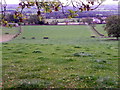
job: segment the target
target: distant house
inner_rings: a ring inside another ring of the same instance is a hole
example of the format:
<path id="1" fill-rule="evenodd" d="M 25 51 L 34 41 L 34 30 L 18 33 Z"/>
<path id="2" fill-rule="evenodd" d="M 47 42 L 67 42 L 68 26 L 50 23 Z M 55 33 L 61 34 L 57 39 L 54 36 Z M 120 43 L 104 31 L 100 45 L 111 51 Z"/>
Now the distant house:
<path id="1" fill-rule="evenodd" d="M 102 23 L 102 24 L 106 24 L 106 23 L 105 19 Z"/>
<path id="2" fill-rule="evenodd" d="M 67 22 L 63 23 L 59 23 L 56 25 L 83 25 L 85 23 L 79 22 L 70 22 L 66 23 Z"/>
<path id="3" fill-rule="evenodd" d="M 18 23 L 8 23 L 8 25 L 13 25 L 11 26 L 18 27 L 19 26 Z"/>
<path id="4" fill-rule="evenodd" d="M 98 19 L 97 18 L 93 18 L 93 23 L 97 23 L 97 24 L 102 22 Z"/>
<path id="5" fill-rule="evenodd" d="M 103 17 L 101 18 L 105 20 L 107 18 L 108 17 Z"/>
<path id="6" fill-rule="evenodd" d="M 57 25 L 66 25 L 66 23 L 57 23 Z"/>

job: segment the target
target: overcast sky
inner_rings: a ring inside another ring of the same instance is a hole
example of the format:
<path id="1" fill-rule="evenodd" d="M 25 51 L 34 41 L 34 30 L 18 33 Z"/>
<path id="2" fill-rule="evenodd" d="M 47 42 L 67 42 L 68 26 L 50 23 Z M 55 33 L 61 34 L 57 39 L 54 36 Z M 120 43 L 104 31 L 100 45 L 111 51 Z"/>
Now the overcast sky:
<path id="1" fill-rule="evenodd" d="M 119 0 L 106 0 L 104 4 L 117 4 Z M 7 4 L 18 4 L 19 2 L 19 0 L 6 0 Z M 62 0 L 60 1 L 64 1 L 66 0 Z M 5 0 L 3 0 L 3 1 L 4 1 Z"/>

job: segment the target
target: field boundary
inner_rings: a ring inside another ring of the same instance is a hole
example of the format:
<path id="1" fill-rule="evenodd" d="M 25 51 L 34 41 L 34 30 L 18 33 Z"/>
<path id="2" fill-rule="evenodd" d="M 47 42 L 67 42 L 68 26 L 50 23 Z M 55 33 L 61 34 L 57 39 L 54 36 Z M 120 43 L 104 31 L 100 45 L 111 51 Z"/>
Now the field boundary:
<path id="1" fill-rule="evenodd" d="M 99 36 L 97 37 L 95 38 L 115 38 L 113 37 L 105 36 L 105 35 L 100 33 L 95 27 L 89 25 L 89 26 L 91 30 L 94 34 L 95 36 Z"/>
<path id="2" fill-rule="evenodd" d="M 9 35 L 11 34 L 5 35 L 0 35 L 0 43 L 7 42 L 17 37 L 21 34 L 23 30 L 22 29 L 20 25 L 20 29 L 19 29 L 17 34 L 13 34 Z"/>

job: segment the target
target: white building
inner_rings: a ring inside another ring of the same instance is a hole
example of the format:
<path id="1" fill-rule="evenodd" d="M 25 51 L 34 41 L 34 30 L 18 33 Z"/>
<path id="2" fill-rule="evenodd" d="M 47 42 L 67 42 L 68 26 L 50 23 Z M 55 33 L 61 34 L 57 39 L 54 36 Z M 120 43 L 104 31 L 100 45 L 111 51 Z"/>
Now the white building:
<path id="1" fill-rule="evenodd" d="M 93 22 L 96 23 L 101 23 L 101 21 L 99 19 L 95 18 L 93 18 Z"/>

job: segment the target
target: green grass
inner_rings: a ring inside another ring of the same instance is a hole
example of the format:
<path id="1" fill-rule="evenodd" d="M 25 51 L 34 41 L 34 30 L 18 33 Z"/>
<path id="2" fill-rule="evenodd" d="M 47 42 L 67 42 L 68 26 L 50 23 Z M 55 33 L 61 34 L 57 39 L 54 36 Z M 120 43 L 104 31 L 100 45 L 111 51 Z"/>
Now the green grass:
<path id="1" fill-rule="evenodd" d="M 11 41 L 7 43 L 3 43 L 2 48 L 3 46 L 3 73 L 4 87 L 7 88 L 94 88 L 118 88 L 117 83 L 118 73 L 117 75 L 118 67 L 118 48 L 117 41 L 105 41 L 101 39 L 96 39 L 90 38 L 90 30 L 88 30 L 88 27 L 84 26 L 25 26 L 22 35 L 12 41 Z M 48 35 L 49 39 L 44 41 L 43 37 Z M 37 39 L 31 39 L 31 37 L 35 37 Z M 26 37 L 26 39 L 22 39 L 22 37 Z"/>
<path id="2" fill-rule="evenodd" d="M 9 26 L 9 28 L 5 27 L 1 27 L 3 28 L 0 30 L 1 33 L 0 34 L 5 35 L 7 33 L 11 35 L 12 34 L 17 34 L 20 28 L 18 27 L 14 27 L 10 28 Z"/>
<path id="3" fill-rule="evenodd" d="M 16 43 L 35 43 L 50 44 L 77 44 L 81 43 L 86 42 L 87 39 L 89 39 L 90 31 L 86 28 L 88 27 L 82 26 L 34 26 L 36 27 L 30 26 L 27 26 L 23 27 L 23 29 L 24 31 L 21 36 L 12 41 L 13 44 L 13 42 Z M 43 39 L 43 37 L 49 37 L 49 39 L 47 40 Z M 30 39 L 33 37 L 37 38 L 33 40 L 34 39 Z M 22 37 L 24 37 L 27 39 L 22 39 Z"/>
<path id="4" fill-rule="evenodd" d="M 106 36 L 108 36 L 106 31 L 104 30 L 105 26 L 105 24 L 98 24 L 97 26 L 96 24 L 96 29 L 102 34 Z"/>

